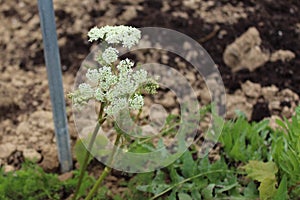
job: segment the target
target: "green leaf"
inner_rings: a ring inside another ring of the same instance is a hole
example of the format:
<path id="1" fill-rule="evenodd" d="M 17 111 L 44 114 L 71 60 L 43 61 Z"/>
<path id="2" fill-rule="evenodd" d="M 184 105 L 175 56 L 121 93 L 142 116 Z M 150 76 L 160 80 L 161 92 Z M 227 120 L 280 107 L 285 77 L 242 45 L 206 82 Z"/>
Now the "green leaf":
<path id="1" fill-rule="evenodd" d="M 265 178 L 261 183 L 258 189 L 259 191 L 259 195 L 261 200 L 272 200 L 276 193 L 276 187 L 275 189 L 276 183 L 277 183 L 275 178 L 273 177 L 269 178 Z"/>
<path id="2" fill-rule="evenodd" d="M 258 192 L 256 184 L 252 181 L 251 181 L 244 190 L 244 192 L 243 192 L 245 197 L 249 198 L 254 199 L 258 197 Z"/>
<path id="3" fill-rule="evenodd" d="M 275 163 L 271 162 L 272 161 L 265 163 L 261 161 L 249 161 L 249 163 L 243 167 L 248 175 L 248 177 L 249 177 L 257 181 L 261 182 L 261 183 L 258 189 L 259 191 L 259 195 L 261 200 L 268 200 L 275 196 L 276 192 L 276 187 L 275 187 L 277 183 L 275 174 L 277 173 L 278 169 Z"/>
<path id="4" fill-rule="evenodd" d="M 215 184 L 209 184 L 208 186 L 201 191 L 201 193 L 204 199 L 208 200 L 212 200 L 213 198 L 213 190 L 215 186 Z"/>
<path id="5" fill-rule="evenodd" d="M 201 200 L 202 198 L 200 193 L 199 190 L 195 189 L 191 191 L 192 200 L 193 199 Z"/>
<path id="6" fill-rule="evenodd" d="M 248 176 L 249 177 L 260 182 L 262 182 L 264 179 L 269 178 L 271 177 L 275 179 L 275 175 L 278 171 L 278 169 L 275 163 L 270 161 L 266 163 L 261 161 L 249 161 L 249 163 L 243 167 L 242 168 L 247 172 Z"/>
<path id="7" fill-rule="evenodd" d="M 238 185 L 238 182 L 235 182 L 235 183 L 225 186 L 221 189 L 217 190 L 217 193 L 222 193 L 227 191 L 230 190 Z"/>
<path id="8" fill-rule="evenodd" d="M 183 193 L 179 193 L 178 196 L 179 200 L 193 200 L 190 196 L 190 195 Z"/>
<path id="9" fill-rule="evenodd" d="M 281 181 L 277 191 L 273 199 L 276 200 L 282 200 L 287 199 L 287 177 L 285 176 L 284 175 Z"/>
<path id="10" fill-rule="evenodd" d="M 83 145 L 85 144 L 83 144 L 81 139 L 78 139 L 76 142 L 75 147 L 74 145 L 75 156 L 81 168 L 81 166 L 83 166 L 84 161 L 87 151 L 86 147 Z M 92 156 L 90 156 L 88 160 L 88 163 L 92 160 Z"/>
<path id="11" fill-rule="evenodd" d="M 166 184 L 165 181 L 165 174 L 160 170 L 158 170 L 155 177 L 154 178 L 149 185 L 142 185 L 135 187 L 139 190 L 144 192 L 148 192 L 153 194 L 156 195 L 160 193 L 166 189 L 170 187 L 170 185 Z"/>
<path id="12" fill-rule="evenodd" d="M 176 169 L 172 166 L 170 168 L 170 177 L 172 181 L 172 183 L 177 183 L 183 180 L 184 178 L 178 174 Z"/>
<path id="13" fill-rule="evenodd" d="M 190 151 L 186 151 L 183 155 L 182 158 L 183 164 L 182 169 L 182 173 L 186 179 L 187 178 L 193 176 L 196 169 L 196 164 L 192 157 L 192 155 Z"/>

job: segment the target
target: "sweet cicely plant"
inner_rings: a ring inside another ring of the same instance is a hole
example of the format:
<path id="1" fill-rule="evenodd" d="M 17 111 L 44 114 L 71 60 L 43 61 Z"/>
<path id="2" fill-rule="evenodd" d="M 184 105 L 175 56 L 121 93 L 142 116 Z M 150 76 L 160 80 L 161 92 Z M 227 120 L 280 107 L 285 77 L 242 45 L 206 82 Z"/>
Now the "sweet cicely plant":
<path id="1" fill-rule="evenodd" d="M 129 49 L 138 43 L 141 38 L 141 31 L 135 28 L 127 26 L 106 26 L 101 28 L 95 27 L 88 32 L 89 41 L 99 41 L 105 48 L 97 53 L 96 60 L 100 67 L 98 68 L 88 68 L 86 75 L 87 81 L 80 84 L 76 90 L 68 95 L 72 100 L 74 105 L 79 108 L 87 105 L 89 101 L 94 101 L 100 104 L 98 112 L 98 118 L 93 132 L 90 137 L 80 175 L 77 187 L 73 197 L 74 200 L 76 199 L 87 167 L 90 154 L 89 150 L 91 150 L 95 142 L 95 139 L 103 123 L 109 119 L 113 122 L 115 129 L 116 136 L 114 148 L 108 159 L 108 164 L 112 163 L 114 159 L 114 155 L 116 148 L 122 145 L 122 141 L 126 139 L 125 133 L 118 126 L 114 121 L 121 114 L 123 110 L 127 110 L 132 111 L 137 110 L 135 119 L 138 119 L 144 104 L 144 99 L 143 94 L 155 94 L 158 87 L 157 82 L 143 69 L 132 69 L 136 64 L 127 58 L 118 62 L 119 52 L 115 46 L 120 45 Z M 91 199 L 96 193 L 99 187 L 105 178 L 111 171 L 111 167 L 107 165 L 99 178 L 85 200 Z"/>

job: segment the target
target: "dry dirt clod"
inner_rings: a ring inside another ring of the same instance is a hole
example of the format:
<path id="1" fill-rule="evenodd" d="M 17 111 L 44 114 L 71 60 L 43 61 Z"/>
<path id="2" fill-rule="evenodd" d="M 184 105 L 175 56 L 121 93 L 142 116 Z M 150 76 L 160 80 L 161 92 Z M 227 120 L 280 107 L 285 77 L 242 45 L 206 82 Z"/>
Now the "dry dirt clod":
<path id="1" fill-rule="evenodd" d="M 261 88 L 260 84 L 252 83 L 252 82 L 248 80 L 243 84 L 241 86 L 243 91 L 247 97 L 255 98 L 255 99 L 259 97 L 261 94 Z"/>
<path id="2" fill-rule="evenodd" d="M 272 62 L 275 62 L 279 60 L 283 62 L 289 61 L 295 58 L 295 53 L 291 52 L 293 51 L 285 50 L 278 50 L 273 53 L 272 54 L 270 58 L 271 63 Z"/>
<path id="3" fill-rule="evenodd" d="M 236 93 L 232 95 L 227 95 L 227 110 L 226 117 L 231 119 L 236 117 L 235 111 L 238 110 L 242 111 L 246 116 L 248 120 L 250 120 L 252 111 L 253 108 L 251 104 L 247 102 L 247 98 L 244 96 L 237 93 Z"/>
<path id="4" fill-rule="evenodd" d="M 72 178 L 74 174 L 73 175 L 73 171 L 69 172 L 67 172 L 58 176 L 58 178 L 60 181 L 64 181 L 68 180 Z"/>
<path id="5" fill-rule="evenodd" d="M 39 153 L 34 149 L 25 149 L 24 148 L 23 153 L 24 158 L 32 162 L 35 162 L 36 163 L 40 161 L 42 157 L 40 153 Z"/>
<path id="6" fill-rule="evenodd" d="M 59 164 L 57 154 L 57 150 L 55 145 L 47 146 L 42 149 L 43 159 L 40 165 L 46 172 L 52 172 L 56 170 L 59 166 Z"/>
<path id="7" fill-rule="evenodd" d="M 268 101 L 269 100 L 275 96 L 278 91 L 278 88 L 274 85 L 267 87 L 263 87 L 261 93 L 262 91 L 262 97 L 263 95 L 264 99 Z"/>
<path id="8" fill-rule="evenodd" d="M 255 27 L 251 27 L 231 44 L 227 46 L 223 55 L 223 59 L 226 65 L 227 65 L 231 68 L 233 72 L 237 71 L 243 68 L 246 68 L 250 70 L 248 71 L 253 71 L 264 64 L 269 60 L 269 53 L 265 52 L 262 51 L 260 47 L 262 41 L 261 40 L 260 35 L 258 31 Z"/>
<path id="9" fill-rule="evenodd" d="M 135 6 L 129 6 L 125 7 L 125 10 L 119 18 L 120 20 L 129 21 L 132 19 L 135 19 L 133 18 L 137 17 L 137 10 Z"/>
<path id="10" fill-rule="evenodd" d="M 10 143 L 6 143 L 4 144 L 0 144 L 0 158 L 6 158 L 12 154 L 16 149 L 16 146 Z"/>
<path id="11" fill-rule="evenodd" d="M 4 168 L 4 173 L 8 173 L 14 171 L 15 169 L 15 167 L 11 165 L 4 165 L 3 170 Z"/>

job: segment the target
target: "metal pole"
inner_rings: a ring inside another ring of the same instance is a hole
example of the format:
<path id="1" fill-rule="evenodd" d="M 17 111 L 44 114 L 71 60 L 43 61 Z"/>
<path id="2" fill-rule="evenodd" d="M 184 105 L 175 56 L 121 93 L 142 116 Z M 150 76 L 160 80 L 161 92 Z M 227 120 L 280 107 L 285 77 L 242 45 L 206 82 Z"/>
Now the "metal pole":
<path id="1" fill-rule="evenodd" d="M 44 53 L 47 70 L 48 79 L 49 85 L 53 116 L 55 128 L 55 133 L 58 149 L 58 156 L 60 164 L 61 172 L 66 172 L 72 169 L 72 160 L 68 130 L 67 123 L 65 104 L 64 94 L 62 82 L 62 76 L 60 58 L 57 40 L 55 20 L 53 5 L 53 0 L 38 0 L 39 15 L 40 17 L 44 48 Z"/>

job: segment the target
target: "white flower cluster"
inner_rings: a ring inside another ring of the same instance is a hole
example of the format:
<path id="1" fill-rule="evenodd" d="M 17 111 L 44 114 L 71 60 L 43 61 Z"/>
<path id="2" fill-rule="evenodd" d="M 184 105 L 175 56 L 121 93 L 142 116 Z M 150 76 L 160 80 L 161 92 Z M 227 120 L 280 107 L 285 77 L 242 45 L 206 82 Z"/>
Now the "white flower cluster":
<path id="1" fill-rule="evenodd" d="M 138 43 L 141 37 L 141 33 L 138 29 L 128 26 L 120 25 L 122 26 L 105 26 L 100 28 L 96 27 L 92 28 L 89 32 L 88 34 L 89 40 L 90 42 L 99 40 L 100 39 L 105 41 L 110 44 L 121 44 L 125 47 L 130 49 L 133 46 Z"/>
<path id="2" fill-rule="evenodd" d="M 104 51 L 96 60 L 103 66 L 98 69 L 87 69 L 86 77 L 89 83 L 83 83 L 79 85 L 78 90 L 70 94 L 74 104 L 80 106 L 85 104 L 92 99 L 106 104 L 104 111 L 107 115 L 112 116 L 116 115 L 123 109 L 128 107 L 130 109 L 137 110 L 141 109 L 144 104 L 144 100 L 141 94 L 144 91 L 152 94 L 156 92 L 158 85 L 153 79 L 148 76 L 147 71 L 143 70 L 144 69 L 133 70 L 134 63 L 127 59 L 121 60 L 113 72 L 111 67 L 118 58 L 118 53 L 117 49 L 108 46 Z M 106 26 L 102 28 L 92 28 L 89 33 L 90 41 L 96 40 L 100 38 L 110 43 L 122 43 L 124 46 L 129 48 L 133 45 L 137 43 L 140 38 L 140 31 L 132 27 L 120 26 Z"/>
<path id="3" fill-rule="evenodd" d="M 106 64 L 110 65 L 111 64 L 117 60 L 118 58 L 118 53 L 119 53 L 117 49 L 110 47 L 109 47 L 106 49 L 105 50 L 102 55 L 102 57 Z"/>
<path id="4" fill-rule="evenodd" d="M 92 99 L 96 100 L 100 102 L 105 102 L 109 105 L 104 110 L 108 115 L 112 116 L 116 114 L 121 110 L 128 106 L 129 109 L 137 110 L 141 109 L 144 104 L 143 96 L 139 93 L 144 89 L 150 84 L 151 84 L 153 88 L 157 89 L 158 85 L 148 76 L 147 71 L 140 69 L 135 71 L 131 68 L 134 64 L 128 59 L 121 61 L 117 67 L 119 71 L 118 75 L 113 74 L 110 67 L 105 66 L 99 69 L 88 69 L 86 76 L 88 80 L 92 83 L 91 85 L 87 83 L 81 83 L 78 88 L 78 90 L 71 95 L 73 102 L 79 106 L 85 104 Z M 154 93 L 155 89 L 151 92 Z"/>

